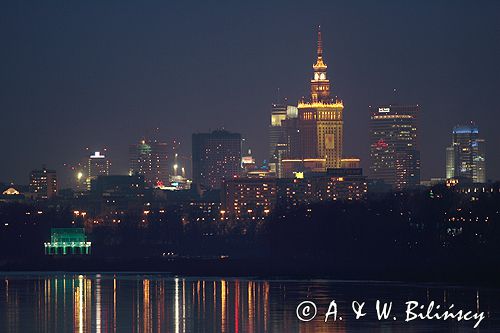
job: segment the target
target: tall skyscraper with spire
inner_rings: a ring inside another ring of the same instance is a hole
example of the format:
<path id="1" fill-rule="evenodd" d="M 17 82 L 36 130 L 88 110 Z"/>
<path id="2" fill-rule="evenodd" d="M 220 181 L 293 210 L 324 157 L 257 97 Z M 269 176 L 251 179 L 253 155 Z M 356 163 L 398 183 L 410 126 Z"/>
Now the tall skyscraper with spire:
<path id="1" fill-rule="evenodd" d="M 343 102 L 335 97 L 331 97 L 330 82 L 327 76 L 327 66 L 323 59 L 323 45 L 320 27 L 318 27 L 317 56 L 316 62 L 313 66 L 313 77 L 310 83 L 310 99 L 303 98 L 298 104 L 298 117 L 299 115 L 298 127 L 300 134 L 300 138 L 299 151 L 294 154 L 296 158 L 307 159 L 315 159 L 324 160 L 326 168 L 340 168 L 340 162 L 342 157 L 343 141 Z"/>

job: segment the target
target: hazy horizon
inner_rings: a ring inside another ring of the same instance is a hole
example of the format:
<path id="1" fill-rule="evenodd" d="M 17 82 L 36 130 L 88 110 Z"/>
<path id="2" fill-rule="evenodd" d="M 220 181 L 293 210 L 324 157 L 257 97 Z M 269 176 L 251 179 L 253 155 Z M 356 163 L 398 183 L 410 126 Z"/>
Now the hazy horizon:
<path id="1" fill-rule="evenodd" d="M 4 43 L 0 56 L 0 108 L 2 115 L 0 134 L 5 145 L 4 162 L 0 164 L 0 181 L 28 184 L 29 171 L 45 165 L 62 173 L 64 163 L 75 163 L 84 157 L 85 147 L 98 150 L 107 147 L 114 175 L 128 170 L 128 146 L 140 139 L 152 129 L 158 127 L 163 140 L 178 139 L 185 154 L 190 154 L 192 133 L 224 128 L 246 137 L 258 161 L 267 158 L 267 131 L 270 119 L 271 104 L 277 100 L 277 90 L 293 104 L 308 93 L 315 58 L 316 28 L 320 23 L 323 34 L 324 54 L 333 93 L 344 101 L 344 155 L 361 156 L 363 168 L 368 168 L 369 146 L 368 135 L 369 105 L 394 103 L 419 104 L 421 108 L 419 132 L 423 179 L 445 176 L 445 148 L 450 144 L 453 125 L 474 121 L 487 143 L 487 179 L 500 179 L 500 159 L 495 142 L 500 142 L 500 132 L 496 128 L 499 117 L 498 91 L 500 87 L 500 1 L 479 1 L 378 2 L 360 1 L 318 1 L 313 4 L 304 1 L 235 3 L 106 1 L 66 2 L 4 1 L 0 6 L 0 34 Z"/>

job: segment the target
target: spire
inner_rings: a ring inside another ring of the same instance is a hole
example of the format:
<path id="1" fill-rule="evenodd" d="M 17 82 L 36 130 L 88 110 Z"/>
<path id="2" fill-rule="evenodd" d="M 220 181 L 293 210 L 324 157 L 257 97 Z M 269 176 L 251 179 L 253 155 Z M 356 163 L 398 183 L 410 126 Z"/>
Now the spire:
<path id="1" fill-rule="evenodd" d="M 313 102 L 324 101 L 328 101 L 330 93 L 330 84 L 327 78 L 327 66 L 323 60 L 323 47 L 321 30 L 321 26 L 318 26 L 317 37 L 317 56 L 316 63 L 312 66 L 314 71 L 313 78 L 311 81 L 311 99 Z"/>
<path id="2" fill-rule="evenodd" d="M 317 49 L 317 54 L 318 58 L 320 58 L 322 57 L 323 49 L 322 42 L 321 31 L 321 27 L 322 26 L 318 25 L 318 32 Z"/>
<path id="3" fill-rule="evenodd" d="M 318 28 L 317 37 L 317 58 L 316 62 L 313 66 L 314 70 L 316 71 L 322 69 L 326 70 L 327 66 L 323 61 L 323 47 L 321 30 L 321 26 L 319 24 Z"/>

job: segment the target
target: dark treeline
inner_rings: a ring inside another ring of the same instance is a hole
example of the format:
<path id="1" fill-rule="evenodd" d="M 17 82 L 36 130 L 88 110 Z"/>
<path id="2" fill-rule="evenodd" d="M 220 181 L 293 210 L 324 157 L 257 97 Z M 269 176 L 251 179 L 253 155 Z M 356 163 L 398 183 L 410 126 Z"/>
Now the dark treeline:
<path id="1" fill-rule="evenodd" d="M 266 230 L 273 254 L 278 257 L 289 256 L 304 259 L 323 260 L 325 264 L 340 265 L 354 269 L 385 267 L 400 268 L 430 267 L 485 268 L 497 266 L 499 262 L 498 255 L 500 251 L 500 196 L 498 192 L 471 196 L 460 194 L 443 186 L 438 186 L 429 191 L 422 191 L 391 193 L 363 202 L 340 202 L 320 203 L 306 207 L 301 207 L 293 212 L 279 214 L 267 225 Z"/>
<path id="2" fill-rule="evenodd" d="M 179 206 L 167 207 L 167 215 L 157 219 L 153 213 L 147 225 L 140 224 L 140 216 L 129 215 L 117 227 L 93 227 L 88 233 L 92 246 L 91 260 L 103 258 L 114 258 L 121 260 L 147 258 L 217 258 L 223 257 L 260 262 L 266 265 L 273 263 L 294 265 L 299 262 L 304 274 L 309 270 L 323 272 L 352 272 L 353 276 L 367 272 L 418 272 L 424 275 L 432 271 L 471 275 L 475 272 L 495 272 L 499 263 L 500 243 L 500 193 L 496 192 L 471 195 L 459 193 L 444 186 L 436 186 L 429 190 L 419 190 L 378 195 L 365 201 L 317 203 L 292 209 L 278 208 L 268 220 L 230 222 L 191 220 Z M 50 227 L 74 227 L 71 207 L 63 204 L 47 204 L 42 207 L 16 203 L 2 203 L 0 207 L 0 257 L 2 265 L 14 261 L 28 264 L 44 257 L 43 242 L 50 240 Z"/>

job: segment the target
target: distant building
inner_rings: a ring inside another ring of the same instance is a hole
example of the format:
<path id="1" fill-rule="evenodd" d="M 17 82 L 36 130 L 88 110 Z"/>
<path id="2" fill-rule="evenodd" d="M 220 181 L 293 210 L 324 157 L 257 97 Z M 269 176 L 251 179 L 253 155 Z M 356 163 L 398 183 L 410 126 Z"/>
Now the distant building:
<path id="1" fill-rule="evenodd" d="M 314 73 L 310 85 L 310 99 L 302 99 L 298 104 L 298 119 L 297 128 L 299 136 L 299 146 L 291 158 L 311 159 L 320 158 L 326 160 L 326 168 L 339 168 L 341 162 L 343 147 L 343 102 L 335 97 L 331 97 L 330 90 L 330 82 L 327 76 L 327 66 L 323 60 L 323 52 L 321 32 L 318 29 L 317 56 L 316 62 L 313 66 Z"/>
<path id="2" fill-rule="evenodd" d="M 18 190 L 13 187 L 10 187 L 6 189 L 2 192 L 2 195 L 19 195 L 21 194 Z"/>
<path id="3" fill-rule="evenodd" d="M 249 172 L 254 170 L 257 169 L 255 158 L 253 157 L 251 149 L 248 149 L 245 155 L 243 157 L 242 155 L 241 165 L 242 169 L 246 172 Z"/>
<path id="4" fill-rule="evenodd" d="M 340 166 L 341 164 L 341 168 L 348 169 L 358 169 L 360 168 L 361 160 L 358 158 L 354 157 L 351 157 L 347 158 L 342 158 L 341 161 Z"/>
<path id="5" fill-rule="evenodd" d="M 288 150 L 288 145 L 285 143 L 278 143 L 275 148 L 275 151 L 273 155 L 273 159 L 269 161 L 269 170 L 273 173 L 274 173 L 277 178 L 284 178 L 283 161 L 288 155 L 289 157 Z"/>
<path id="6" fill-rule="evenodd" d="M 461 125 L 454 127 L 452 134 L 452 145 L 446 148 L 446 178 L 465 178 L 470 180 L 474 183 L 486 183 L 486 162 L 485 141 L 479 137 L 479 131 L 477 127 L 473 125 Z"/>
<path id="7" fill-rule="evenodd" d="M 445 173 L 446 175 L 446 179 L 454 178 L 455 176 L 455 147 L 451 146 L 446 148 L 446 169 Z"/>
<path id="8" fill-rule="evenodd" d="M 180 190 L 186 190 L 190 189 L 191 185 L 191 180 L 184 177 L 180 175 L 172 175 L 174 176 L 170 176 L 170 183 L 164 186 L 161 186 L 157 187 L 158 189 L 175 191 Z"/>
<path id="9" fill-rule="evenodd" d="M 144 176 L 140 175 L 110 175 L 108 176 L 99 176 L 92 181 L 90 195 L 91 204 L 88 212 L 90 218 L 86 222 L 91 224 L 85 227 L 92 227 L 100 225 L 116 225 L 122 222 L 127 215 L 138 216 L 142 216 L 145 198 L 145 187 Z"/>
<path id="10" fill-rule="evenodd" d="M 210 222 L 221 221 L 225 219 L 220 213 L 221 209 L 220 197 L 219 200 L 213 200 L 203 199 L 193 200 L 189 202 L 189 204 L 181 206 L 181 218 L 183 222 Z"/>
<path id="11" fill-rule="evenodd" d="M 25 197 L 23 193 L 21 192 L 21 188 L 17 186 L 16 187 L 12 186 L 13 185 L 7 187 L 3 186 L 0 185 L 0 202 L 20 202 L 24 201 Z"/>
<path id="12" fill-rule="evenodd" d="M 169 183 L 169 174 L 171 170 L 169 170 L 168 155 L 169 151 L 168 144 L 164 142 L 145 140 L 135 144 L 129 146 L 129 170 L 130 174 L 136 174 L 143 175 L 146 185 L 149 187 L 163 186 Z"/>
<path id="13" fill-rule="evenodd" d="M 416 186 L 420 184 L 420 153 L 418 149 L 417 134 L 417 118 L 419 111 L 419 105 L 379 105 L 381 106 L 370 107 L 370 170 L 369 177 L 374 180 L 380 180 L 398 190 Z"/>
<path id="14" fill-rule="evenodd" d="M 295 106 L 286 106 L 279 104 L 273 104 L 271 119 L 271 124 L 269 128 L 269 138 L 270 150 L 269 165 L 270 171 L 274 172 L 278 178 L 284 177 L 283 170 L 282 160 L 289 159 L 293 157 L 300 156 L 300 146 L 298 126 L 298 108 Z M 287 110 L 283 115 L 283 109 Z"/>
<path id="15" fill-rule="evenodd" d="M 253 178 L 276 178 L 276 176 L 274 172 L 264 168 L 256 168 L 256 169 L 246 172 L 246 177 Z"/>
<path id="16" fill-rule="evenodd" d="M 322 158 L 312 158 L 308 159 L 288 159 L 282 160 L 282 178 L 296 178 L 298 174 L 302 174 L 306 172 L 325 172 L 326 168 L 326 159 Z"/>
<path id="17" fill-rule="evenodd" d="M 33 193 L 36 198 L 41 199 L 50 199 L 57 195 L 58 190 L 58 186 L 56 172 L 55 170 L 49 170 L 44 167 L 40 170 L 32 170 L 30 177 L 30 192 Z"/>
<path id="18" fill-rule="evenodd" d="M 242 153 L 241 148 L 241 135 L 237 133 L 233 133 L 223 130 L 217 130 L 210 133 L 197 133 L 192 135 L 192 156 L 193 178 L 193 184 L 209 189 L 220 189 L 223 179 L 231 178 L 240 174 Z"/>
<path id="19" fill-rule="evenodd" d="M 318 28 L 318 33 L 316 61 L 313 66 L 313 75 L 310 81 L 310 97 L 301 99 L 296 107 L 286 106 L 282 104 L 273 104 L 271 115 L 271 123 L 269 129 L 269 137 L 270 169 L 280 178 L 289 177 L 290 161 L 299 160 L 325 160 L 322 171 L 328 168 L 341 168 L 341 162 L 343 146 L 343 102 L 336 97 L 331 96 L 330 81 L 327 76 L 327 66 L 323 58 L 323 48 L 321 32 Z"/>
<path id="20" fill-rule="evenodd" d="M 91 181 L 99 176 L 105 175 L 109 175 L 109 171 L 110 165 L 109 159 L 98 151 L 97 151 L 89 157 L 87 165 L 88 167 L 87 173 L 88 175 L 86 181 L 88 189 L 90 189 Z"/>
<path id="21" fill-rule="evenodd" d="M 110 175 L 108 176 L 100 176 L 93 180 L 91 184 L 91 192 L 95 194 L 107 196 L 108 197 L 117 194 L 131 197 L 144 196 L 144 176 L 140 175 Z"/>
<path id="22" fill-rule="evenodd" d="M 90 254 L 91 242 L 88 241 L 83 228 L 51 228 L 51 241 L 44 243 L 45 251 L 45 255 L 86 255 Z"/>
<path id="23" fill-rule="evenodd" d="M 328 169 L 326 173 L 326 191 L 324 197 L 328 200 L 352 201 L 365 200 L 367 195 L 367 182 L 366 178 L 363 174 L 363 170 L 358 167 L 356 168 L 338 168 Z M 324 179 L 324 175 L 317 175 L 318 179 Z"/>
<path id="24" fill-rule="evenodd" d="M 420 184 L 421 186 L 430 187 L 435 186 L 439 184 L 446 184 L 446 179 L 444 178 L 432 178 L 428 180 L 422 180 Z"/>
<path id="25" fill-rule="evenodd" d="M 472 197 L 472 196 L 477 197 L 480 195 L 496 195 L 500 193 L 500 182 L 485 184 L 477 183 L 460 183 L 456 184 L 453 188 L 458 192 L 464 195 Z"/>
<path id="26" fill-rule="evenodd" d="M 269 127 L 268 139 L 269 143 L 269 160 L 273 160 L 273 159 L 277 145 L 283 141 L 285 134 L 283 130 L 282 121 L 286 120 L 287 116 L 287 106 L 284 104 L 272 104 L 271 115 L 271 121 Z"/>
<path id="27" fill-rule="evenodd" d="M 282 209 L 288 209 L 317 202 L 338 201 L 354 201 L 365 200 L 367 196 L 367 181 L 360 168 L 336 168 L 321 172 L 311 172 L 297 173 L 295 178 L 241 177 L 229 179 L 223 182 L 221 219 L 249 219 L 253 220 L 267 218 L 278 207 Z"/>
<path id="28" fill-rule="evenodd" d="M 221 214 L 230 218 L 241 219 L 259 219 L 268 216 L 275 206 L 277 197 L 276 178 L 237 178 L 229 178 L 223 182 L 222 197 L 222 210 Z"/>
<path id="29" fill-rule="evenodd" d="M 297 206 L 312 203 L 326 201 L 352 201 L 365 200 L 367 196 L 367 183 L 366 178 L 362 173 L 362 169 L 358 168 L 335 168 L 329 169 L 325 172 L 307 172 L 294 179 L 280 179 L 278 182 L 278 205 L 282 208 L 290 209 Z"/>

